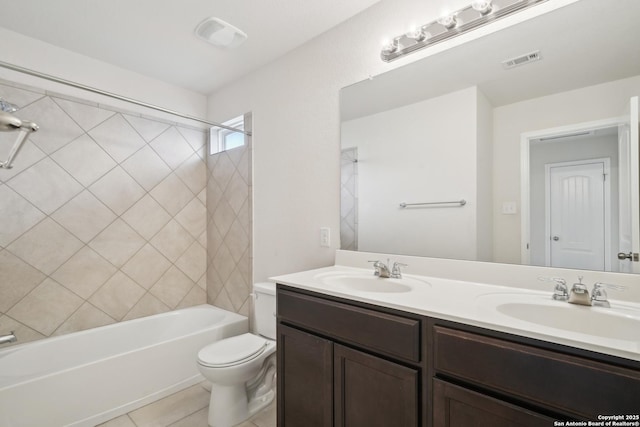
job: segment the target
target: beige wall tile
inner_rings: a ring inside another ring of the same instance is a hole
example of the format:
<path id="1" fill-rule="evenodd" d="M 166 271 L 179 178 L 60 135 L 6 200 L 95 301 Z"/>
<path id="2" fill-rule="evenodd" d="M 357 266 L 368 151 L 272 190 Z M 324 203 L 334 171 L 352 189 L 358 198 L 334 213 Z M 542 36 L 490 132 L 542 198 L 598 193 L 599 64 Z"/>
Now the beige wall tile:
<path id="1" fill-rule="evenodd" d="M 99 233 L 112 223 L 116 218 L 115 214 L 87 190 L 85 190 L 79 194 L 51 215 L 53 219 L 81 240 L 86 243 L 92 239 Z"/>
<path id="2" fill-rule="evenodd" d="M 21 117 L 29 117 L 30 120 L 38 124 L 40 128 L 38 131 L 30 135 L 29 139 L 45 152 L 50 154 L 59 149 L 82 134 L 83 130 L 54 102 L 48 97 L 44 97 L 39 100 L 20 110 Z"/>
<path id="3" fill-rule="evenodd" d="M 175 169 L 193 154 L 194 154 L 194 151 L 182 135 L 177 131 L 175 127 L 170 127 L 169 129 L 150 142 L 150 145 L 171 168 Z"/>
<path id="4" fill-rule="evenodd" d="M 139 251 L 122 267 L 122 271 L 135 281 L 146 289 L 150 289 L 162 276 L 172 264 L 158 251 L 151 244 L 147 244 Z"/>
<path id="5" fill-rule="evenodd" d="M 155 234 L 171 220 L 171 216 L 148 194 L 147 194 L 121 216 L 122 218 L 141 235 L 148 240 L 152 238 Z"/>
<path id="6" fill-rule="evenodd" d="M 9 346 L 22 344 L 27 342 L 34 341 L 39 339 L 46 338 L 46 336 L 6 315 L 0 315 L 0 331 L 14 331 L 15 335 L 18 338 L 16 343 L 3 345 L 3 348 L 8 348 Z"/>
<path id="7" fill-rule="evenodd" d="M 120 321 L 145 293 L 145 289 L 138 285 L 131 279 L 121 272 L 118 272 L 113 276 L 95 293 L 89 299 L 90 302 L 116 320 Z"/>
<path id="8" fill-rule="evenodd" d="M 206 166 L 203 160 L 195 153 L 190 157 L 176 169 L 176 173 L 180 178 L 189 188 L 194 194 L 197 194 L 205 188 L 206 182 Z"/>
<path id="9" fill-rule="evenodd" d="M 192 280 L 196 282 L 205 274 L 206 268 L 206 249 L 197 242 L 194 242 L 176 262 L 176 266 L 186 274 Z"/>
<path id="10" fill-rule="evenodd" d="M 111 324 L 116 322 L 115 320 L 89 303 L 86 302 L 61 325 L 57 328 L 53 334 L 55 336 L 80 331 Z"/>
<path id="11" fill-rule="evenodd" d="M 176 128 L 182 136 L 187 140 L 187 142 L 191 145 L 192 149 L 197 151 L 207 144 L 208 136 L 208 132 L 193 129 L 184 127 Z"/>
<path id="12" fill-rule="evenodd" d="M 179 309 L 199 305 L 206 304 L 206 292 L 199 286 L 193 286 L 189 292 L 178 305 L 175 309 Z"/>
<path id="13" fill-rule="evenodd" d="M 198 238 L 206 229 L 206 208 L 197 198 L 193 198 L 176 216 L 175 218 L 194 238 Z"/>
<path id="14" fill-rule="evenodd" d="M 118 162 L 123 161 L 145 145 L 145 142 L 142 138 L 120 114 L 117 114 L 112 117 L 90 131 L 89 134 L 108 154 Z"/>
<path id="15" fill-rule="evenodd" d="M 11 179 L 7 184 L 15 191 L 31 202 L 35 206 L 45 213 L 50 214 L 68 201 L 82 191 L 82 187 L 75 179 L 49 158 L 45 158 L 29 168 L 19 175 Z"/>
<path id="16" fill-rule="evenodd" d="M 195 240 L 189 234 L 179 223 L 172 219 L 166 226 L 155 235 L 151 241 L 152 245 L 171 261 L 174 263 Z"/>
<path id="17" fill-rule="evenodd" d="M 122 167 L 146 190 L 149 191 L 153 188 L 170 174 L 171 170 L 163 160 L 155 153 L 151 147 L 146 145 L 122 163 Z"/>
<path id="18" fill-rule="evenodd" d="M 83 246 L 82 242 L 51 219 L 47 218 L 38 224 L 12 243 L 7 249 L 41 271 L 46 274 L 50 274 L 66 261 Z"/>
<path id="19" fill-rule="evenodd" d="M 109 111 L 104 109 L 73 101 L 54 97 L 53 101 L 59 106 L 79 125 L 87 132 L 99 124 L 103 122 L 115 114 L 113 111 Z"/>
<path id="20" fill-rule="evenodd" d="M 74 312 L 79 308 L 82 303 L 82 299 L 51 279 L 47 279 L 37 287 L 10 310 L 7 314 L 11 317 L 37 331 L 44 335 L 48 336 Z"/>
<path id="21" fill-rule="evenodd" d="M 190 189 L 174 174 L 171 174 L 153 189 L 150 193 L 153 198 L 171 215 L 175 215 L 189 203 L 194 196 Z"/>
<path id="22" fill-rule="evenodd" d="M 166 123 L 135 116 L 126 114 L 122 115 L 136 131 L 148 142 L 152 141 L 155 138 L 168 129 L 170 125 Z"/>
<path id="23" fill-rule="evenodd" d="M 118 215 L 121 215 L 141 198 L 145 193 L 144 189 L 120 167 L 116 167 L 109 172 L 88 188 L 93 194 Z"/>
<path id="24" fill-rule="evenodd" d="M 46 277 L 43 273 L 27 264 L 23 261 L 6 250 L 0 251 L 0 297 L 0 313 L 6 312 L 43 281 Z"/>
<path id="25" fill-rule="evenodd" d="M 145 240 L 121 219 L 117 219 L 94 239 L 89 244 L 89 246 L 117 267 L 121 267 L 145 244 Z"/>
<path id="26" fill-rule="evenodd" d="M 118 269 L 90 248 L 85 246 L 76 253 L 65 263 L 51 275 L 51 277 L 83 299 L 87 299 L 111 277 Z"/>
<path id="27" fill-rule="evenodd" d="M 149 291 L 149 292 L 171 308 L 175 308 L 193 287 L 197 285 L 176 267 L 172 266 Z"/>
<path id="28" fill-rule="evenodd" d="M 54 160 L 84 186 L 90 185 L 103 175 L 116 166 L 116 162 L 85 133 L 73 141 L 51 155 Z"/>
<path id="29" fill-rule="evenodd" d="M 167 312 L 172 309 L 152 295 L 147 292 L 127 314 L 122 320 L 129 320 Z"/>
<path id="30" fill-rule="evenodd" d="M 0 218 L 2 218 L 2 227 L 0 227 L 0 247 L 5 247 L 18 237 L 23 233 L 45 218 L 45 214 L 38 209 L 25 199 L 6 185 L 0 185 L 0 199 L 2 202 L 0 205 Z"/>

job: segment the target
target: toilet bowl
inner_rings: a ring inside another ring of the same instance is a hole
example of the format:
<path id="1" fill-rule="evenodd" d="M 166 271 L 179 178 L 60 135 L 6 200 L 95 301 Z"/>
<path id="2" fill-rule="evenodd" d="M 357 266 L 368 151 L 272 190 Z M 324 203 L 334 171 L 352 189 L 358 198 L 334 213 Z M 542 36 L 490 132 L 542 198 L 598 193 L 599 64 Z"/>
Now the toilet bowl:
<path id="1" fill-rule="evenodd" d="M 254 285 L 254 308 L 256 333 L 247 333 L 218 341 L 202 348 L 198 353 L 197 362 L 199 371 L 211 384 L 211 398 L 209 407 L 208 424 L 212 427 L 230 427 L 240 423 L 271 403 L 275 395 L 275 376 L 276 372 L 275 355 L 276 348 L 275 335 L 275 283 L 259 283 Z"/>

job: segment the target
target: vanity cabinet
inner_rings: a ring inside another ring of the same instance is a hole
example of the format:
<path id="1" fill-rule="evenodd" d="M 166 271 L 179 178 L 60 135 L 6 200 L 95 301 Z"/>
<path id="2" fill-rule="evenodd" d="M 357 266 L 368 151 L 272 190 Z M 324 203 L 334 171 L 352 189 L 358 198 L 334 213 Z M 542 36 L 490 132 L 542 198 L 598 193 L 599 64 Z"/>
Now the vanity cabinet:
<path id="1" fill-rule="evenodd" d="M 282 427 L 317 426 L 354 427 L 397 426 L 410 427 L 427 425 L 420 413 L 422 395 L 423 373 L 421 355 L 421 320 L 416 316 L 394 313 L 389 310 L 368 308 L 292 290 L 278 286 L 278 425 Z"/>
<path id="2" fill-rule="evenodd" d="M 278 427 L 386 427 L 390 426 L 415 427 L 519 426 L 526 427 L 561 425 L 554 422 L 574 420 L 598 421 L 598 415 L 640 416 L 640 362 L 440 319 L 432 318 L 278 285 Z"/>
<path id="3" fill-rule="evenodd" d="M 452 327 L 435 325 L 432 330 L 433 363 L 434 427 L 468 425 L 461 421 L 467 417 L 493 420 L 485 425 L 501 425 L 544 426 L 553 425 L 554 420 L 580 420 L 597 421 L 599 415 L 631 415 L 640 413 L 640 371 L 554 349 L 539 341 L 523 339 L 519 342 L 505 339 L 489 331 L 458 325 Z"/>

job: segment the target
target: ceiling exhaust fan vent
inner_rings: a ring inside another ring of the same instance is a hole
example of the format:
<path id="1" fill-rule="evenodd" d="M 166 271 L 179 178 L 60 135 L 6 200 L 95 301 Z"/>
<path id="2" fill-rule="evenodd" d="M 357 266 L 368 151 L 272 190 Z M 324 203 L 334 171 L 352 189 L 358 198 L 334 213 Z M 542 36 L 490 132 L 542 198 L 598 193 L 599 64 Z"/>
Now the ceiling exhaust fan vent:
<path id="1" fill-rule="evenodd" d="M 502 62 L 504 68 L 507 69 L 513 68 L 517 66 L 523 65 L 532 62 L 537 61 L 541 59 L 540 51 L 535 51 L 530 53 L 513 58 L 506 60 Z"/>

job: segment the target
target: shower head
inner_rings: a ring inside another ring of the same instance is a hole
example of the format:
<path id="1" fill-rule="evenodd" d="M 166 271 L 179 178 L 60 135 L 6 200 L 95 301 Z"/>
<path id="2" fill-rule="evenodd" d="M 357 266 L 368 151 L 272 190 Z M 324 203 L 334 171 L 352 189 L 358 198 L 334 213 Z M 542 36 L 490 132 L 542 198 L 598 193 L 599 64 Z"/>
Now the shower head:
<path id="1" fill-rule="evenodd" d="M 23 125 L 23 121 L 11 114 L 0 110 L 0 131 L 10 131 L 19 130 Z"/>
<path id="2" fill-rule="evenodd" d="M 19 152 L 30 133 L 35 132 L 39 129 L 38 125 L 29 121 L 24 121 L 16 117 L 12 114 L 2 111 L 0 111 L 0 131 L 19 131 L 18 137 L 10 151 L 7 160 L 3 162 L 0 162 L 0 168 L 7 169 L 12 168 L 12 163 L 15 157 Z"/>
<path id="3" fill-rule="evenodd" d="M 12 113 L 18 110 L 19 108 L 15 105 L 8 102 L 0 96 L 0 111 L 9 112 L 7 113 Z"/>

